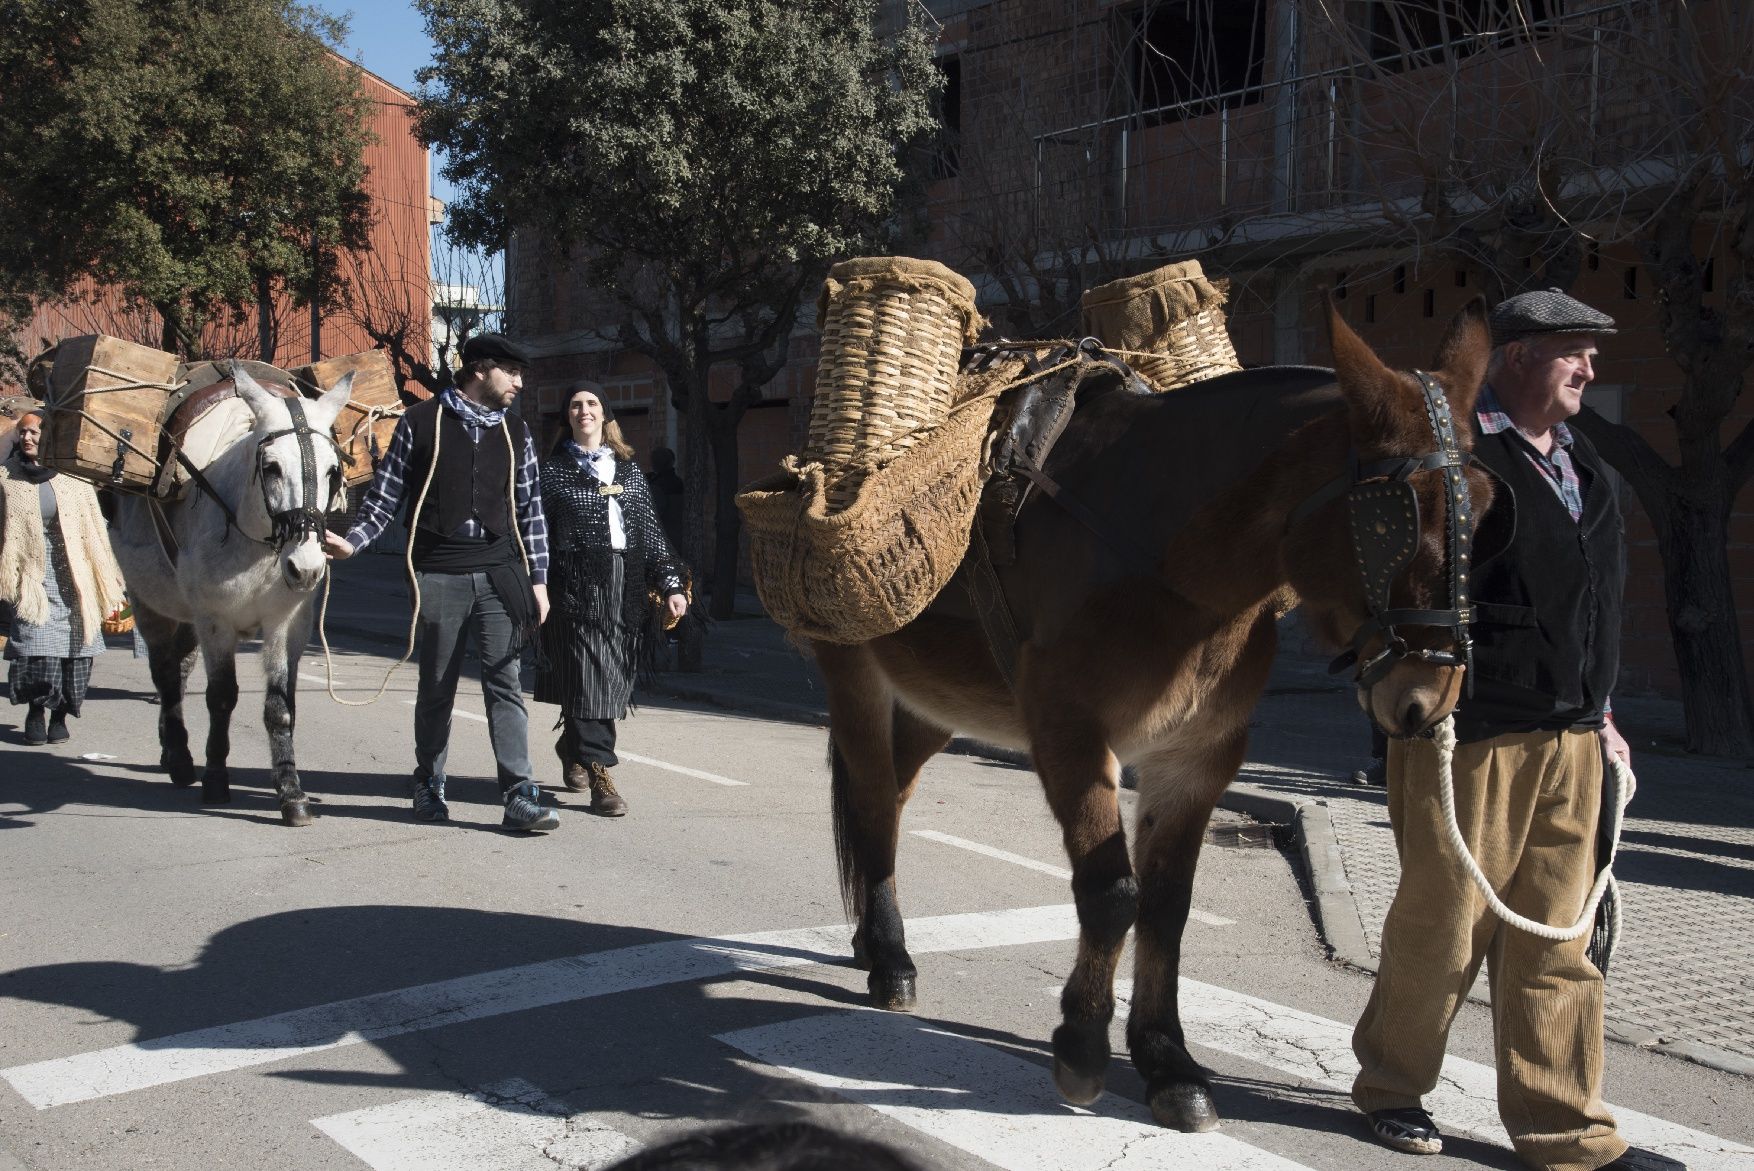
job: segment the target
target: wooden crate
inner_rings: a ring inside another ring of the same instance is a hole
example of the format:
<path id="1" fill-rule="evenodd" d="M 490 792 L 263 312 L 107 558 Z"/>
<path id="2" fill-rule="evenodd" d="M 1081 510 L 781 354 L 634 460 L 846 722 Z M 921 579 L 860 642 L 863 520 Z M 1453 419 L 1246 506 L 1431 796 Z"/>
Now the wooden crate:
<path id="1" fill-rule="evenodd" d="M 331 389 L 344 374 L 352 371 L 354 378 L 350 400 L 337 419 L 334 428 L 335 441 L 353 462 L 343 468 L 347 485 L 351 487 L 372 480 L 377 463 L 387 451 L 395 426 L 402 413 L 402 401 L 396 386 L 393 367 L 387 351 L 375 349 L 302 366 L 293 372 L 301 391 L 308 395 Z"/>
<path id="2" fill-rule="evenodd" d="M 163 409 L 173 387 L 179 363 L 177 356 L 104 335 L 88 335 L 64 340 L 58 346 L 52 368 L 42 451 L 43 462 L 59 471 L 99 486 L 125 491 L 148 491 L 157 471 L 156 457 Z"/>

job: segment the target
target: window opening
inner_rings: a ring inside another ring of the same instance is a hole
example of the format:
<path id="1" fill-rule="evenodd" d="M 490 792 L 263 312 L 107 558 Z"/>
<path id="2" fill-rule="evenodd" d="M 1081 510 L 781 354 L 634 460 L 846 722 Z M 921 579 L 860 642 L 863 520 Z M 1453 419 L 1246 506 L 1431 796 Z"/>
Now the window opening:
<path id="1" fill-rule="evenodd" d="M 1149 0 L 1123 20 L 1135 111 L 1142 113 L 1145 126 L 1207 115 L 1220 109 L 1260 103 L 1265 52 L 1266 0 Z"/>

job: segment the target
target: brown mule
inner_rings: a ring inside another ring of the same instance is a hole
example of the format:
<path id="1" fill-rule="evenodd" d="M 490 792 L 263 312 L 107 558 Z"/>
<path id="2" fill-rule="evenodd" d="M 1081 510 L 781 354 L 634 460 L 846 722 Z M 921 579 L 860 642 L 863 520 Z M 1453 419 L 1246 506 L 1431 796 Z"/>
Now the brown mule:
<path id="1" fill-rule="evenodd" d="M 1387 369 L 1329 306 L 1335 372 L 1290 367 L 1243 372 L 1158 396 L 1127 394 L 1116 377 L 1091 379 L 1046 471 L 1106 526 L 1157 559 L 1146 567 L 1038 493 L 1016 523 L 1017 564 L 999 572 L 1020 635 L 1015 688 L 1006 685 L 958 578 L 921 617 L 894 634 L 857 645 L 813 643 L 830 705 L 834 823 L 842 893 L 855 924 L 854 951 L 878 1006 L 905 1010 L 915 1003 L 915 969 L 906 949 L 894 873 L 900 818 L 924 764 L 958 731 L 1031 753 L 1049 805 L 1062 827 L 1082 935 L 1053 1038 L 1056 1083 L 1071 1103 L 1091 1103 L 1104 1089 L 1115 970 L 1128 929 L 1136 929 L 1135 987 L 1127 1041 L 1157 1119 L 1180 1130 L 1207 1130 L 1219 1125 L 1207 1075 L 1186 1049 L 1176 1000 L 1180 950 L 1197 861 L 1210 811 L 1245 759 L 1248 720 L 1276 654 L 1276 612 L 1298 603 L 1311 630 L 1367 663 L 1358 694 L 1365 711 L 1391 736 L 1418 735 L 1443 720 L 1458 699 L 1464 667 L 1466 523 L 1491 503 L 1491 481 L 1465 461 L 1470 432 L 1464 421 L 1444 455 L 1434 431 L 1469 417 L 1490 349 L 1483 302 L 1476 300 L 1451 323 L 1428 381 Z M 1381 592 L 1368 595 L 1351 529 L 1360 514 L 1349 491 L 1359 472 L 1405 479 L 1405 563 L 1377 573 Z M 1116 799 L 1122 761 L 1140 777 L 1132 862 Z M 1447 614 L 1452 626 L 1397 627 L 1409 615 Z M 1464 543 L 1445 533 L 1460 520 Z"/>

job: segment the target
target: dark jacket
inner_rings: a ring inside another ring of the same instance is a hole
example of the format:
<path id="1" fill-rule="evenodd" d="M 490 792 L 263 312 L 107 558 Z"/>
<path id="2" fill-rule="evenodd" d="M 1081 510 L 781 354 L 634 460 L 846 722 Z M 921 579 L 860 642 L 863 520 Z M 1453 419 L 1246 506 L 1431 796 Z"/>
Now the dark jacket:
<path id="1" fill-rule="evenodd" d="M 1618 504 L 1618 477 L 1605 465 L 1589 440 L 1574 428 L 1570 454 L 1580 477 L 1584 505 L 1581 520 L 1575 523 L 1552 487 L 1531 464 L 1512 431 L 1487 436 L 1476 431 L 1474 456 L 1499 478 L 1498 493 L 1513 497 L 1513 509 L 1495 503 L 1482 519 L 1475 547 L 1482 556 L 1502 546 L 1503 552 L 1475 565 L 1472 584 L 1475 609 L 1472 695 L 1464 698 L 1457 711 L 1457 736 L 1464 741 L 1541 728 L 1599 727 L 1618 671 L 1625 563 L 1623 524 Z"/>

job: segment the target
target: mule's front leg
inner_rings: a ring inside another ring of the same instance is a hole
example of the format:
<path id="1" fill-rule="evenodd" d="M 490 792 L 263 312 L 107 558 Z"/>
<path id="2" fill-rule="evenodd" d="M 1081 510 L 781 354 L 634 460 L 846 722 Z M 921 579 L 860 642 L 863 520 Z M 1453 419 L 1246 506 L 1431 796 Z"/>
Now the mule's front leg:
<path id="1" fill-rule="evenodd" d="M 148 608 L 136 600 L 133 606 L 140 632 L 147 644 L 149 672 L 159 699 L 158 729 L 161 748 L 160 766 L 168 772 L 174 786 L 189 787 L 197 780 L 183 710 L 188 678 L 195 662 L 196 640 L 193 628 Z"/>
<path id="2" fill-rule="evenodd" d="M 205 767 L 202 779 L 202 804 L 225 804 L 231 801 L 228 764 L 230 746 L 229 724 L 239 696 L 236 674 L 235 634 L 218 629 L 202 629 L 201 645 L 207 675 L 206 698 L 209 720 Z"/>
<path id="3" fill-rule="evenodd" d="M 1187 1050 L 1177 1000 L 1183 933 L 1193 901 L 1194 876 L 1212 807 L 1224 782 L 1212 787 L 1180 770 L 1171 778 L 1147 766 L 1140 776 L 1140 812 L 1138 816 L 1138 920 L 1133 937 L 1133 1009 L 1126 1025 L 1126 1044 L 1145 1083 L 1145 1096 L 1157 1121 L 1178 1131 L 1214 1131 L 1220 1123 L 1209 1077 Z"/>
<path id="4" fill-rule="evenodd" d="M 1077 958 L 1061 997 L 1062 1021 L 1053 1034 L 1054 1074 L 1057 1087 L 1070 1103 L 1087 1106 L 1103 1093 L 1110 1055 L 1109 1028 L 1114 1009 L 1113 981 L 1125 938 L 1134 921 L 1138 896 L 1118 807 L 1119 766 L 1096 724 L 1058 712 L 1030 721 L 1035 761 L 1051 809 L 1061 826 L 1065 846 L 1073 871 L 1072 886 L 1080 927 Z"/>
<path id="5" fill-rule="evenodd" d="M 312 819 L 307 796 L 303 791 L 294 758 L 294 735 L 296 720 L 296 686 L 299 651 L 309 639 L 308 606 L 281 632 L 265 631 L 262 656 L 265 679 L 264 724 L 269 740 L 272 772 L 284 824 L 295 827 L 310 825 Z"/>

